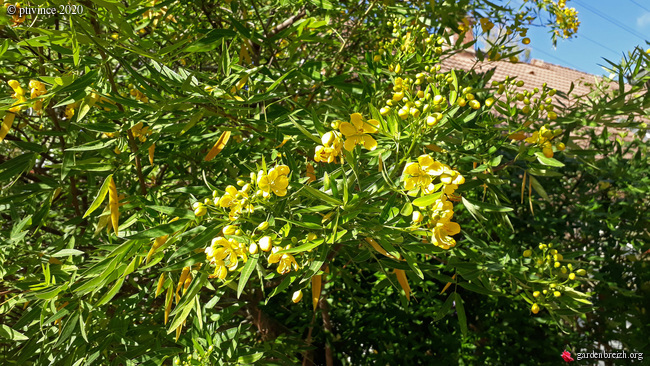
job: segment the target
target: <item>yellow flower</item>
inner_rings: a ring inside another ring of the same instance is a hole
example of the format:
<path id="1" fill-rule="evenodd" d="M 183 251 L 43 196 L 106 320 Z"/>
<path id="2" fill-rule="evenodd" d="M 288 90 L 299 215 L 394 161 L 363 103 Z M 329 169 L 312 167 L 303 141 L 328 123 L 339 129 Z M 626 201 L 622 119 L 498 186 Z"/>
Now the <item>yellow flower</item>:
<path id="1" fill-rule="evenodd" d="M 378 132 L 376 127 L 380 124 L 377 120 L 371 119 L 364 123 L 361 113 L 355 113 L 350 116 L 352 122 L 344 122 L 340 125 L 339 129 L 346 139 L 344 145 L 345 149 L 348 151 L 352 151 L 357 144 L 362 144 L 367 149 L 372 151 L 377 148 L 377 143 L 375 139 L 367 134 Z"/>
<path id="2" fill-rule="evenodd" d="M 229 219 L 232 221 L 236 220 L 242 212 L 252 212 L 254 209 L 253 205 L 248 202 L 248 191 L 250 187 L 244 186 L 239 192 L 234 186 L 230 185 L 225 188 L 226 192 L 221 198 L 215 198 L 214 203 L 223 208 L 230 208 Z"/>
<path id="3" fill-rule="evenodd" d="M 403 174 L 405 177 L 405 188 L 408 190 L 418 187 L 424 189 L 430 186 L 434 177 L 443 174 L 445 171 L 444 165 L 433 160 L 431 156 L 427 154 L 424 154 L 419 157 L 417 163 L 413 162 L 409 163 L 405 166 Z"/>
<path id="4" fill-rule="evenodd" d="M 274 247 L 271 254 L 269 255 L 268 262 L 271 263 L 279 263 L 277 270 L 278 273 L 283 274 L 290 272 L 292 266 L 296 272 L 299 268 L 299 267 L 294 257 L 290 254 L 284 253 L 286 254 L 278 254 L 278 252 L 283 249 L 281 247 Z M 288 246 L 284 249 L 290 249 L 290 246 Z"/>
<path id="5" fill-rule="evenodd" d="M 452 222 L 447 222 L 445 223 L 438 223 L 435 227 L 433 231 L 433 235 L 432 240 L 433 244 L 442 248 L 443 249 L 449 249 L 455 246 L 457 242 L 450 235 L 457 235 L 460 231 L 460 227 L 458 223 Z"/>
<path id="6" fill-rule="evenodd" d="M 238 267 L 239 257 L 245 262 L 247 261 L 247 248 L 241 243 L 234 239 L 226 239 L 222 237 L 217 237 L 212 240 L 211 246 L 205 249 L 205 253 L 208 260 L 211 264 L 215 265 L 215 270 L 211 277 L 216 277 L 222 279 L 224 279 L 229 271 L 234 271 Z"/>
<path id="7" fill-rule="evenodd" d="M 308 163 L 306 169 L 306 175 L 308 178 L 308 183 L 310 183 L 316 180 L 315 170 L 312 164 Z"/>
<path id="8" fill-rule="evenodd" d="M 444 194 L 432 206 L 433 212 L 432 210 L 431 223 L 436 226 L 439 223 L 444 223 L 449 222 L 452 218 L 454 213 L 453 209 L 453 205 L 450 201 L 449 202 Z"/>
<path id="9" fill-rule="evenodd" d="M 259 171 L 257 183 L 259 188 L 263 193 L 263 197 L 269 197 L 271 190 L 278 196 L 282 197 L 286 195 L 289 182 L 287 175 L 290 173 L 289 167 L 285 165 L 280 165 L 269 170 L 267 175 L 262 172 L 264 171 Z"/>
<path id="10" fill-rule="evenodd" d="M 336 162 L 336 157 L 341 156 L 342 142 L 339 133 L 335 131 L 331 131 L 326 133 L 322 136 L 321 140 L 323 144 L 316 147 L 314 159 L 317 162 L 324 162 L 331 163 Z"/>

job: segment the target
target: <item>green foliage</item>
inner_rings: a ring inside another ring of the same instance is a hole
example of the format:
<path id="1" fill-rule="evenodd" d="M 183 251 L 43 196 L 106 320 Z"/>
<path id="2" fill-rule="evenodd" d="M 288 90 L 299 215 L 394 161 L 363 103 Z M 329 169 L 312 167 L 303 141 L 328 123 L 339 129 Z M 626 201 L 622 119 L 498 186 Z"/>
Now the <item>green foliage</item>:
<path id="1" fill-rule="evenodd" d="M 445 59 L 474 45 L 464 41 L 472 19 L 482 19 L 474 31 L 489 35 L 491 24 L 524 35 L 530 17 L 551 16 L 552 31 L 575 33 L 573 18 L 552 21 L 565 8 L 549 0 L 515 9 L 485 1 L 346 2 L 273 0 L 264 2 L 237 0 L 190 2 L 101 1 L 73 3 L 83 14 L 0 19 L 1 130 L 0 164 L 0 363 L 33 365 L 222 364 L 405 364 L 545 364 L 557 361 L 562 350 L 579 351 L 618 340 L 628 352 L 648 349 L 648 314 L 649 187 L 646 129 L 648 54 L 637 48 L 611 70 L 619 79 L 599 81 L 588 95 L 575 97 L 547 88 L 526 91 L 517 79 L 495 80 L 492 73 L 444 69 Z M 519 48 L 504 34 L 479 56 L 494 59 L 516 57 Z M 622 127 L 639 130 L 637 136 L 610 133 Z M 297 290 L 314 301 L 291 302 Z M 61 6 L 59 1 L 46 1 L 37 6 Z"/>

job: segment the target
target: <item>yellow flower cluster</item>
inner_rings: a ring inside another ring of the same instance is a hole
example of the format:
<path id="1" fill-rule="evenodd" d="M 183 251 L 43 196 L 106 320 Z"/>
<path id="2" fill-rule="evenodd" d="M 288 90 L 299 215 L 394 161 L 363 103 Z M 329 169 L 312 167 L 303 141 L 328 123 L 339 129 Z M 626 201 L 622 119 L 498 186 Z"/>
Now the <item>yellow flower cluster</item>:
<path id="1" fill-rule="evenodd" d="M 137 100 L 144 103 L 148 103 L 149 101 L 147 96 L 141 91 L 135 88 L 131 88 L 130 91 L 130 95 L 135 97 L 136 99 Z"/>
<path id="2" fill-rule="evenodd" d="M 259 171 L 257 178 L 257 184 L 259 189 L 262 193 L 263 198 L 269 197 L 271 192 L 278 196 L 282 197 L 286 195 L 289 182 L 288 176 L 290 172 L 289 166 L 283 165 L 279 165 L 274 168 L 270 169 L 266 175 L 263 171 Z"/>
<path id="3" fill-rule="evenodd" d="M 481 18 L 479 21 L 481 27 L 483 32 L 489 32 L 494 27 L 494 23 L 488 18 Z"/>
<path id="4" fill-rule="evenodd" d="M 75 113 L 75 109 L 78 107 L 78 103 L 71 103 L 66 106 L 64 114 L 66 119 L 69 120 L 73 117 Z"/>
<path id="5" fill-rule="evenodd" d="M 424 214 L 420 211 L 414 211 L 412 217 L 414 228 L 426 224 L 432 233 L 432 243 L 444 249 L 449 249 L 455 246 L 456 242 L 452 237 L 460 232 L 460 226 L 451 220 L 454 214 L 452 202 L 447 197 L 453 195 L 458 186 L 466 181 L 458 171 L 451 169 L 448 165 L 435 161 L 428 153 L 418 157 L 418 162 L 411 162 L 406 165 L 403 174 L 406 189 L 416 194 L 418 189 L 425 195 L 429 195 L 441 190 L 440 197 L 431 205 L 424 208 Z"/>
<path id="6" fill-rule="evenodd" d="M 530 262 L 535 268 L 534 272 L 539 276 L 549 275 L 550 279 L 544 279 L 540 277 L 539 281 L 535 281 L 540 285 L 532 293 L 534 303 L 531 309 L 535 315 L 540 309 L 538 302 L 543 305 L 548 305 L 554 301 L 554 298 L 558 298 L 562 296 L 562 292 L 570 288 L 566 285 L 571 281 L 575 281 L 578 276 L 586 277 L 587 273 L 585 269 L 575 269 L 572 263 L 565 263 L 564 257 L 557 250 L 552 248 L 554 244 L 545 244 L 541 243 L 538 247 L 540 252 L 528 249 L 523 252 L 523 258 L 530 258 Z"/>
<path id="7" fill-rule="evenodd" d="M 14 93 L 12 96 L 12 98 L 16 99 L 9 111 L 15 113 L 20 112 L 23 108 L 22 104 L 26 102 L 27 100 L 25 96 L 25 92 L 22 88 L 17 80 L 8 80 L 8 85 L 13 89 Z"/>
<path id="8" fill-rule="evenodd" d="M 439 73 L 441 66 L 425 66 L 425 72 L 431 74 L 420 73 L 416 74 L 414 79 L 398 77 L 396 78 L 392 96 L 380 110 L 381 116 L 387 116 L 396 108 L 399 119 L 405 120 L 412 118 L 416 121 L 423 121 L 427 127 L 433 127 L 443 120 L 445 111 L 454 106 L 464 107 L 468 106 L 475 110 L 481 108 L 481 104 L 476 98 L 471 87 L 458 88 L 456 99 L 451 101 L 443 94 L 445 89 L 454 89 L 454 79 L 450 73 Z M 494 98 L 488 98 L 484 103 L 489 108 L 494 102 Z"/>
<path id="9" fill-rule="evenodd" d="M 24 15 L 20 16 L 20 11 L 21 7 L 19 3 L 11 4 L 13 3 L 7 2 L 5 0 L 4 7 L 4 8 L 8 8 L 10 6 L 15 6 L 15 10 L 12 16 L 13 27 L 16 27 L 21 24 L 26 20 L 26 15 Z M 5 9 L 4 13 L 8 15 L 8 13 Z"/>
<path id="10" fill-rule="evenodd" d="M 30 80 L 29 84 L 30 92 L 30 99 L 34 99 L 39 97 L 46 93 L 45 85 L 41 82 L 36 80 Z M 40 112 L 42 109 L 42 100 L 38 100 L 34 103 L 33 108 L 34 110 Z"/>
<path id="11" fill-rule="evenodd" d="M 220 206 L 218 207 L 229 209 L 229 219 L 232 221 L 236 220 L 243 213 L 249 213 L 254 210 L 254 206 L 250 203 L 249 195 L 248 193 L 251 188 L 250 184 L 244 184 L 240 190 L 237 190 L 234 186 L 230 185 L 226 187 L 224 195 L 214 198 L 214 204 Z"/>
<path id="12" fill-rule="evenodd" d="M 144 142 L 148 139 L 145 137 L 152 134 L 152 132 L 149 126 L 144 126 L 142 121 L 131 127 L 131 131 L 134 137 L 134 138 L 138 138 L 140 142 Z"/>
<path id="13" fill-rule="evenodd" d="M 392 35 L 391 40 L 385 40 L 379 43 L 379 48 L 373 60 L 377 62 L 385 58 L 389 65 L 388 70 L 399 74 L 402 70 L 398 61 L 404 56 L 413 54 L 417 54 L 423 57 L 435 57 L 440 56 L 443 52 L 442 46 L 444 42 L 444 38 L 439 36 L 430 34 L 426 25 L 414 19 L 410 19 L 399 18 L 387 23 L 388 26 L 393 26 Z M 469 19 L 465 29 L 463 23 L 460 27 L 462 32 L 470 29 Z"/>
<path id="14" fill-rule="evenodd" d="M 339 127 L 340 132 L 344 135 L 345 139 L 343 146 L 347 151 L 351 152 L 356 145 L 361 145 L 371 151 L 376 149 L 377 143 L 375 139 L 368 134 L 378 132 L 377 127 L 380 122 L 374 119 L 370 119 L 364 122 L 361 113 L 354 113 L 350 115 L 351 122 L 342 122 Z"/>
<path id="15" fill-rule="evenodd" d="M 555 137 L 559 136 L 563 132 L 560 128 L 553 131 L 550 129 L 548 124 L 541 127 L 539 131 L 535 131 L 532 136 L 525 139 L 526 143 L 534 144 L 541 148 L 544 155 L 548 158 L 552 158 L 554 154 L 552 142 Z M 565 144 L 561 142 L 555 144 L 556 149 L 559 151 L 565 150 Z"/>
<path id="16" fill-rule="evenodd" d="M 578 11 L 574 8 L 567 8 L 564 0 L 560 0 L 557 5 L 554 9 L 554 13 L 556 17 L 556 22 L 562 30 L 561 36 L 564 38 L 568 38 L 577 33 L 580 23 L 578 20 Z M 554 32 L 559 36 L 559 29 Z"/>
<path id="17" fill-rule="evenodd" d="M 557 35 L 567 39 L 577 33 L 580 23 L 578 20 L 578 13 L 575 8 L 568 8 L 566 5 L 566 0 L 558 0 L 557 2 L 553 0 L 524 0 L 534 2 L 539 7 L 544 7 L 556 16 L 556 24 L 558 28 L 553 32 Z M 562 32 L 559 32 L 561 28 Z"/>
<path id="18" fill-rule="evenodd" d="M 281 274 L 285 274 L 291 271 L 292 266 L 295 272 L 300 268 L 295 259 L 293 255 L 286 253 L 277 253 L 284 249 L 290 249 L 292 245 L 288 245 L 283 248 L 279 246 L 274 247 L 271 249 L 271 253 L 268 258 L 268 263 L 275 264 L 273 263 L 278 263 L 277 272 Z"/>
<path id="19" fill-rule="evenodd" d="M 205 249 L 206 256 L 209 263 L 215 267 L 214 273 L 209 278 L 214 278 L 225 279 L 229 271 L 235 271 L 238 266 L 240 257 L 245 264 L 247 260 L 249 252 L 245 245 L 233 238 L 227 239 L 220 236 L 213 239 L 210 246 Z"/>
<path id="20" fill-rule="evenodd" d="M 213 205 L 217 208 L 225 209 L 229 210 L 228 216 L 230 221 L 235 221 L 243 214 L 252 213 L 255 208 L 251 201 L 256 197 L 265 198 L 269 198 L 272 192 L 277 196 L 282 197 L 286 195 L 289 181 L 290 168 L 285 165 L 279 165 L 269 170 L 267 174 L 261 169 L 258 174 L 251 173 L 251 181 L 247 183 L 241 179 L 236 183 L 242 188 L 238 189 L 232 185 L 227 186 L 223 195 L 219 195 L 217 191 L 213 191 L 213 199 L 207 198 L 202 202 L 196 201 L 192 206 L 196 217 L 200 217 L 206 215 L 209 207 Z M 253 190 L 253 185 L 257 185 L 257 190 Z M 254 195 L 249 194 L 255 191 Z"/>
<path id="21" fill-rule="evenodd" d="M 322 145 L 318 145 L 315 150 L 314 161 L 319 162 L 336 163 L 336 158 L 340 157 L 342 163 L 344 157 L 341 155 L 341 151 L 343 144 L 341 139 L 341 135 L 336 131 L 331 131 L 326 133 L 321 137 Z"/>

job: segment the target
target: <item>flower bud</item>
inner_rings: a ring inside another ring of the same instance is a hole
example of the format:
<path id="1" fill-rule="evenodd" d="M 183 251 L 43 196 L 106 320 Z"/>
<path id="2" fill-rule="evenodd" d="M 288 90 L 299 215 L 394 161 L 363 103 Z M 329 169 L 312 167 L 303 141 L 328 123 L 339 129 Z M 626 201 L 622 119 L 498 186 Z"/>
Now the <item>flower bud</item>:
<path id="1" fill-rule="evenodd" d="M 578 269 L 576 272 L 577 275 L 581 276 L 585 276 L 586 274 L 586 270 L 582 269 Z"/>
<path id="2" fill-rule="evenodd" d="M 267 252 L 270 250 L 271 250 L 272 244 L 271 237 L 269 236 L 263 236 L 258 242 L 259 246 L 262 251 Z"/>
<path id="3" fill-rule="evenodd" d="M 539 304 L 534 303 L 531 308 L 531 312 L 532 310 L 533 314 L 537 314 L 538 313 L 540 309 L 538 305 Z"/>
<path id="4" fill-rule="evenodd" d="M 226 225 L 222 230 L 223 234 L 226 235 L 234 235 L 237 229 L 237 226 L 231 225 Z"/>
<path id="5" fill-rule="evenodd" d="M 267 221 L 265 221 L 261 223 L 257 226 L 257 229 L 261 231 L 265 231 L 269 226 L 269 222 Z"/>
<path id="6" fill-rule="evenodd" d="M 300 302 L 303 296 L 302 291 L 300 290 L 293 292 L 292 299 L 293 303 L 297 303 Z"/>
<path id="7" fill-rule="evenodd" d="M 533 293 L 533 297 L 537 298 L 538 297 L 540 296 L 540 291 L 536 291 L 534 292 Z"/>
<path id="8" fill-rule="evenodd" d="M 523 256 L 526 257 L 530 257 L 532 255 L 532 251 L 529 249 L 527 251 L 526 249 L 523 253 Z"/>
<path id="9" fill-rule="evenodd" d="M 256 254 L 258 251 L 258 245 L 255 243 L 251 243 L 248 249 L 248 250 L 250 254 Z"/>

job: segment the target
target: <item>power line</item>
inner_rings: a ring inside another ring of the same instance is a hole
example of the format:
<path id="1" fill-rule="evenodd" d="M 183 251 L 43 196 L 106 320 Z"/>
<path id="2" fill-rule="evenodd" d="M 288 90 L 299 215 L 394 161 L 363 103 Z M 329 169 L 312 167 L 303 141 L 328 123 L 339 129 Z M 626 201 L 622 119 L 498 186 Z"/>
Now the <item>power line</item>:
<path id="1" fill-rule="evenodd" d="M 531 47 L 532 50 L 536 52 L 539 52 L 557 60 L 561 62 L 566 65 L 570 66 L 575 69 L 578 70 L 582 69 L 581 68 L 568 61 L 567 61 L 552 54 L 546 52 L 539 49 L 536 49 Z"/>
<path id="2" fill-rule="evenodd" d="M 645 41 L 645 37 L 631 28 L 630 28 L 618 21 L 601 13 L 600 11 L 596 10 L 585 4 L 576 0 L 576 3 L 579 3 L 583 7 L 598 16 L 613 24 L 631 34 Z"/>
<path id="3" fill-rule="evenodd" d="M 634 0 L 629 0 L 629 1 L 638 6 L 644 10 L 650 12 L 650 9 L 647 8 L 640 4 Z"/>
<path id="4" fill-rule="evenodd" d="M 614 53 L 619 56 L 619 52 L 614 50 L 611 48 L 602 44 L 601 43 L 590 38 L 582 34 L 578 34 L 578 38 L 583 38 L 597 45 Z"/>

